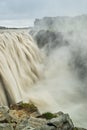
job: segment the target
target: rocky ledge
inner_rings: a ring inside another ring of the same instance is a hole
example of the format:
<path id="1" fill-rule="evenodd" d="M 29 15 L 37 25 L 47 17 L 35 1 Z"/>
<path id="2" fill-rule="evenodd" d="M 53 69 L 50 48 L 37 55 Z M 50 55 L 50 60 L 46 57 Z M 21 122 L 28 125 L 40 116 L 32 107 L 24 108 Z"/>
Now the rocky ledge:
<path id="1" fill-rule="evenodd" d="M 22 103 L 15 104 L 10 106 L 10 108 L 9 108 L 5 106 L 0 106 L 0 130 L 84 130 L 86 129 L 74 127 L 74 125 L 68 114 L 64 114 L 63 112 L 60 112 L 53 114 L 49 112 L 48 112 L 41 114 L 40 113 L 36 106 L 34 106 L 31 102 L 30 104 L 24 103 L 20 102 Z"/>

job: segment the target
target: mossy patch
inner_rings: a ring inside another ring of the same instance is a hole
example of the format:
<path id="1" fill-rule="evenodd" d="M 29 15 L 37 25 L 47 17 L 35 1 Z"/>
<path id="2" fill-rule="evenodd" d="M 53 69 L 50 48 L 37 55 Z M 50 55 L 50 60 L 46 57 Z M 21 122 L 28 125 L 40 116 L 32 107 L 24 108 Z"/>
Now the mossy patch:
<path id="1" fill-rule="evenodd" d="M 17 110 L 22 110 L 22 109 L 30 113 L 37 112 L 38 110 L 36 106 L 32 103 L 24 103 L 22 102 L 18 104 L 11 105 L 10 109 Z"/>
<path id="2" fill-rule="evenodd" d="M 58 116 L 49 112 L 45 112 L 47 113 L 43 113 L 42 115 L 38 116 L 38 118 L 44 118 L 48 120 L 53 119 L 51 118 L 56 118 Z"/>
<path id="3" fill-rule="evenodd" d="M 78 128 L 74 127 L 73 130 L 78 130 Z"/>

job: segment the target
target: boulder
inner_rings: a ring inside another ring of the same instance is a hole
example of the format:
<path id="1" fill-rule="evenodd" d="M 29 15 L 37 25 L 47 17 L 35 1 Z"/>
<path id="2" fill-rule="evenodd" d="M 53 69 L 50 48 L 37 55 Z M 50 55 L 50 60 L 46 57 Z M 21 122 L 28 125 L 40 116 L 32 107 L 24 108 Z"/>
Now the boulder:
<path id="1" fill-rule="evenodd" d="M 52 126 L 52 125 L 56 127 L 56 129 L 61 130 L 72 130 L 74 127 L 73 123 L 68 114 L 62 114 L 64 115 L 60 115 L 59 117 L 51 119 L 48 123 L 47 125 Z"/>
<path id="2" fill-rule="evenodd" d="M 10 110 L 8 107 L 4 106 L 0 107 L 0 130 L 86 130 L 86 129 L 74 127 L 73 123 L 71 119 L 68 114 L 65 114 L 62 112 L 55 113 L 53 114 L 49 112 L 44 113 L 41 115 L 36 107 L 32 104 L 21 103 L 16 105 L 11 106 Z"/>
<path id="3" fill-rule="evenodd" d="M 12 125 L 8 123 L 0 123 L 0 130 L 14 130 Z"/>

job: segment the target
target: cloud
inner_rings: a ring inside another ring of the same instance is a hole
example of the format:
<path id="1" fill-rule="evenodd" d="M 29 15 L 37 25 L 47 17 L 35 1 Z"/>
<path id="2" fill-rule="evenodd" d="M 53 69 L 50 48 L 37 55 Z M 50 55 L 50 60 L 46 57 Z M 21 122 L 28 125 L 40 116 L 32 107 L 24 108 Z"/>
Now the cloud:
<path id="1" fill-rule="evenodd" d="M 26 19 L 22 20 L 0 20 L 0 26 L 11 27 L 28 27 L 33 26 L 34 20 L 35 19 Z"/>
<path id="2" fill-rule="evenodd" d="M 0 20 L 11 20 L 9 21 L 15 20 L 13 21 L 18 20 L 24 20 L 29 19 L 29 20 L 37 18 L 40 18 L 46 16 L 54 16 L 67 15 L 71 16 L 76 15 L 87 13 L 87 0 L 0 0 Z"/>
<path id="3" fill-rule="evenodd" d="M 35 0 L 37 1 L 33 0 L 3 0 L 3 1 L 1 0 L 0 3 L 0 15 L 1 19 L 20 19 L 24 18 L 22 19 L 26 18 L 30 18 L 28 17 L 32 18 L 36 18 L 34 17 L 36 16 L 42 12 L 43 9 L 44 11 L 45 5 L 46 4 L 43 0 L 43 2 L 40 0 Z"/>

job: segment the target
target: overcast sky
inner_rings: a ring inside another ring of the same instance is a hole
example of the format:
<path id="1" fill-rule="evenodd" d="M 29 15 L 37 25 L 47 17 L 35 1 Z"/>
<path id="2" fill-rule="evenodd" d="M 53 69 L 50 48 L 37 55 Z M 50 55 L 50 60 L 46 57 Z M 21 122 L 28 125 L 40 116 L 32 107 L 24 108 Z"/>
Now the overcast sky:
<path id="1" fill-rule="evenodd" d="M 33 25 L 33 22 L 35 18 L 41 18 L 45 16 L 72 16 L 84 14 L 87 14 L 87 0 L 0 0 L 0 25 L 9 26 L 18 26 L 16 27 L 21 26 L 19 27 L 24 26 L 29 26 Z"/>

